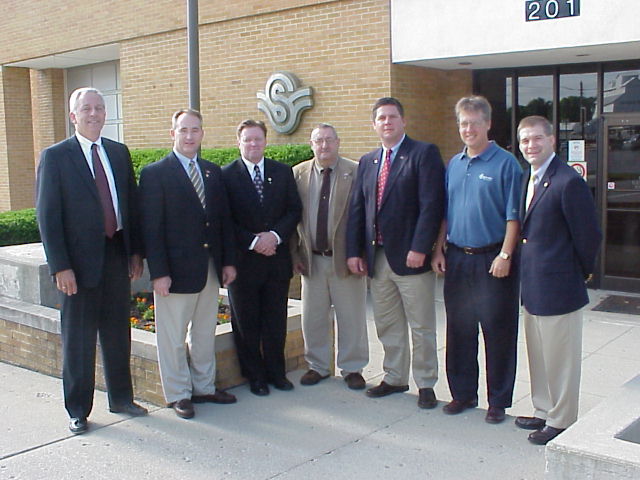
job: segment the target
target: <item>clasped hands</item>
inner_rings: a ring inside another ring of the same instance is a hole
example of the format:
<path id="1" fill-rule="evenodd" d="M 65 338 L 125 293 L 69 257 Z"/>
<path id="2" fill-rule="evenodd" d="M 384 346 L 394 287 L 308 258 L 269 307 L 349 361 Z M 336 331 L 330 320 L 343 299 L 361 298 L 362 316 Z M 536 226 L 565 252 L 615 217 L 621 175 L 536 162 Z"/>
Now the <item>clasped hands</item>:
<path id="1" fill-rule="evenodd" d="M 258 239 L 253 248 L 255 252 L 266 256 L 270 256 L 275 255 L 278 244 L 278 240 L 273 232 L 261 232 L 256 234 Z"/>

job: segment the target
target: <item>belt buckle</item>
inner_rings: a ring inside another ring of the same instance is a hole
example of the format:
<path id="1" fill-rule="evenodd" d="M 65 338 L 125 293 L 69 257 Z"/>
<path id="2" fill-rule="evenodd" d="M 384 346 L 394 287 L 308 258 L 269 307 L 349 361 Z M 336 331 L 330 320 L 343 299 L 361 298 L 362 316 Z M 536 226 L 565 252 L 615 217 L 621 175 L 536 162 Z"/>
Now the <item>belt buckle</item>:
<path id="1" fill-rule="evenodd" d="M 463 252 L 468 255 L 473 255 L 473 248 L 469 247 L 463 247 Z"/>

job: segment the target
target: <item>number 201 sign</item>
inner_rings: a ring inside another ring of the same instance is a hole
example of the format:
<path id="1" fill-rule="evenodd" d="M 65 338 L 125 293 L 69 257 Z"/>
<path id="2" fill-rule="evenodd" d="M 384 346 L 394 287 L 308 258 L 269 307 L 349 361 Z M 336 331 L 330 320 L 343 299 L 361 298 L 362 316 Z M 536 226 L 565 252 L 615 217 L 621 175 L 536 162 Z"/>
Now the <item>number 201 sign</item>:
<path id="1" fill-rule="evenodd" d="M 552 19 L 567 17 L 578 16 L 580 15 L 580 0 L 525 0 L 526 12 L 526 21 L 532 21 Z"/>

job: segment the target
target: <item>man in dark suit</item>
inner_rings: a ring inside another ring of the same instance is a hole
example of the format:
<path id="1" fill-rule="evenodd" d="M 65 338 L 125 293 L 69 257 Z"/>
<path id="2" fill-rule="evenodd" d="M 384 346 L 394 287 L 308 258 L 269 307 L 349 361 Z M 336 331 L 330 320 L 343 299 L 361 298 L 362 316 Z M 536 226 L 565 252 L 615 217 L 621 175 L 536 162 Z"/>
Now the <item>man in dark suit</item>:
<path id="1" fill-rule="evenodd" d="M 154 293 L 158 356 L 161 379 L 166 400 L 180 418 L 191 418 L 195 415 L 192 402 L 233 403 L 237 400 L 234 396 L 215 387 L 215 335 L 220 284 L 228 286 L 235 279 L 233 231 L 220 167 L 197 157 L 204 133 L 200 111 L 185 109 L 173 113 L 170 133 L 173 140 L 173 151 L 163 159 L 144 168 L 140 177 L 140 191 L 142 222 L 147 260 Z"/>
<path id="2" fill-rule="evenodd" d="M 383 146 L 361 157 L 350 205 L 347 233 L 347 260 L 349 268 L 354 274 L 370 276 L 374 315 L 378 336 L 383 345 L 385 353 L 383 366 L 385 374 L 382 383 L 366 391 L 369 397 L 379 397 L 408 390 L 410 352 L 407 323 L 411 329 L 413 376 L 419 390 L 418 406 L 422 408 L 436 408 L 437 402 L 433 389 L 438 378 L 434 296 L 435 278 L 430 266 L 430 256 L 443 215 L 444 197 L 444 168 L 438 148 L 433 144 L 416 141 L 405 135 L 404 108 L 396 98 L 379 98 L 372 110 L 373 126 Z"/>
<path id="3" fill-rule="evenodd" d="M 288 243 L 301 216 L 301 204 L 291 167 L 263 157 L 266 144 L 266 128 L 263 122 L 245 119 L 237 128 L 237 136 L 241 157 L 223 168 L 222 175 L 229 199 L 230 210 L 235 227 L 237 249 L 236 254 L 238 277 L 230 287 L 234 339 L 243 376 L 249 380 L 251 392 L 261 396 L 269 394 L 268 382 L 280 390 L 292 390 L 293 384 L 285 377 L 285 362 L 284 351 L 287 328 L 287 302 L 289 283 L 292 276 L 292 262 Z"/>
<path id="4" fill-rule="evenodd" d="M 582 353 L 582 309 L 589 301 L 585 283 L 592 274 L 601 240 L 601 234 L 591 193 L 585 181 L 554 153 L 555 141 L 552 124 L 545 117 L 531 116 L 522 119 L 518 127 L 519 148 L 531 167 L 523 182 L 521 209 L 522 227 L 521 264 L 521 294 L 524 307 L 524 323 L 530 371 L 531 394 L 534 411 L 533 417 L 517 417 L 514 423 L 521 428 L 535 430 L 528 437 L 533 444 L 543 445 L 554 438 L 577 420 Z"/>
<path id="5" fill-rule="evenodd" d="M 70 118 L 75 127 L 75 135 L 42 151 L 38 170 L 37 195 L 37 218 L 49 268 L 63 297 L 61 312 L 61 332 L 63 348 L 63 378 L 65 405 L 70 417 L 69 429 L 77 435 L 88 429 L 87 418 L 92 410 L 95 381 L 95 359 L 96 337 L 99 332 L 110 412 L 146 415 L 146 409 L 134 403 L 129 361 L 130 357 L 130 328 L 129 324 L 130 278 L 138 278 L 142 271 L 141 246 L 136 209 L 136 187 L 129 152 L 125 145 L 100 137 L 106 117 L 105 101 L 98 89 L 82 88 L 73 92 L 70 98 Z"/>

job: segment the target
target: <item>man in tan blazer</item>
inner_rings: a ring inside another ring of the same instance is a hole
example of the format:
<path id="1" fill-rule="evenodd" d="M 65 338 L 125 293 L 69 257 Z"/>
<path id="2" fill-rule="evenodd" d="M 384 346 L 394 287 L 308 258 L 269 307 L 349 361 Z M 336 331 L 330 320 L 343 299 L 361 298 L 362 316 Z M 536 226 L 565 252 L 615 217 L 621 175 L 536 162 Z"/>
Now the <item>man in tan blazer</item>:
<path id="1" fill-rule="evenodd" d="M 337 328 L 337 364 L 349 388 L 362 390 L 366 385 L 361 373 L 368 360 L 368 346 L 365 309 L 366 287 L 366 278 L 349 273 L 346 262 L 346 238 L 347 212 L 358 163 L 338 156 L 340 141 L 334 128 L 327 124 L 321 124 L 312 130 L 310 143 L 315 155 L 314 159 L 296 165 L 293 170 L 303 207 L 302 219 L 292 240 L 292 253 L 295 272 L 302 274 L 302 327 L 305 346 L 305 358 L 310 368 L 301 378 L 301 385 L 314 385 L 329 376 L 333 362 L 333 341 L 331 330 L 335 313 Z"/>

